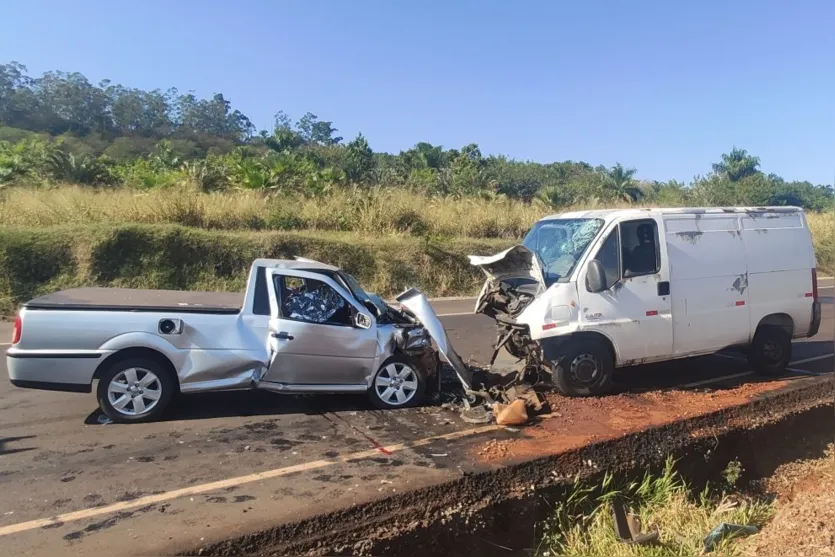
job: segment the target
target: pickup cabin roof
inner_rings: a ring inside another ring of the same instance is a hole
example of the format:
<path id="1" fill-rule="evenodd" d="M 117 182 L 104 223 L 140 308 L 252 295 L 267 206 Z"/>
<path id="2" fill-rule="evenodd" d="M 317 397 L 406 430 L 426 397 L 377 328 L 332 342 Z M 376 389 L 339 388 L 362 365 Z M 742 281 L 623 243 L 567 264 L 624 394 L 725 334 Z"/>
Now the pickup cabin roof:
<path id="1" fill-rule="evenodd" d="M 610 220 L 620 217 L 638 217 L 650 215 L 662 215 L 683 214 L 687 215 L 722 214 L 734 213 L 759 215 L 766 213 L 775 213 L 794 214 L 802 211 L 799 207 L 787 206 L 772 206 L 768 207 L 712 207 L 690 208 L 653 208 L 613 209 L 580 211 L 552 214 L 540 220 L 578 218 L 595 218 Z"/>

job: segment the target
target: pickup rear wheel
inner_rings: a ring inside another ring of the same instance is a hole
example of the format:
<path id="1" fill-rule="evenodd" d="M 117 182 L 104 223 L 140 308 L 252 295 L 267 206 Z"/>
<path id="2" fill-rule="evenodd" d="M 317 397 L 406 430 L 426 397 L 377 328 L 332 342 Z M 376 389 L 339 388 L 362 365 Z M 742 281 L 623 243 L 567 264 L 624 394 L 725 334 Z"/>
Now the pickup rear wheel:
<path id="1" fill-rule="evenodd" d="M 596 396 L 605 394 L 611 389 L 614 366 L 613 358 L 607 346 L 600 342 L 588 339 L 568 343 L 560 361 L 553 363 L 552 373 L 554 383 L 560 393 L 566 396 Z"/>
<path id="2" fill-rule="evenodd" d="M 372 403 L 376 408 L 389 409 L 409 407 L 418 404 L 422 401 L 425 389 L 425 380 L 414 364 L 404 357 L 400 356 L 393 356 L 384 362 L 377 371 L 373 379 L 368 393 Z"/>
<path id="3" fill-rule="evenodd" d="M 163 412 L 174 394 L 175 385 L 167 370 L 153 360 L 139 359 L 128 359 L 116 362 L 100 376 L 97 392 L 98 402 L 103 413 L 115 422 L 126 423 L 148 421 L 158 418 Z"/>

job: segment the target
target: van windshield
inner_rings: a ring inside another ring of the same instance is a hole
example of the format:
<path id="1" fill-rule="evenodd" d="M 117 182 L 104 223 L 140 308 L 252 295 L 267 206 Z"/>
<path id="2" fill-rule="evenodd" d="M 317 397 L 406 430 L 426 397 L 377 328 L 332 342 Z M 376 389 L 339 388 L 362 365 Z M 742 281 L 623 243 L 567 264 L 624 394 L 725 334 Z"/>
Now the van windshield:
<path id="1" fill-rule="evenodd" d="M 600 219 L 577 218 L 579 219 L 548 219 L 537 222 L 531 229 L 523 240 L 523 245 L 536 254 L 543 272 L 547 287 L 562 278 L 568 277 L 602 226 L 604 221 Z"/>

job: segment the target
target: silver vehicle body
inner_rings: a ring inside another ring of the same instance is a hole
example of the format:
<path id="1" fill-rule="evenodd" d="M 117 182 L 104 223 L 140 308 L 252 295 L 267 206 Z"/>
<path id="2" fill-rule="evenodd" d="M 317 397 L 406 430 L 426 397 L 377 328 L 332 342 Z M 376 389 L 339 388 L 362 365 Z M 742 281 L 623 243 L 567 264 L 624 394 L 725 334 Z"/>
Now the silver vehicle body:
<path id="1" fill-rule="evenodd" d="M 358 299 L 346 275 L 336 267 L 301 258 L 294 260 L 256 259 L 251 268 L 245 294 L 236 294 L 93 288 L 67 290 L 31 300 L 20 310 L 21 338 L 7 351 L 7 366 L 12 384 L 22 387 L 90 393 L 93 380 L 116 359 L 132 356 L 163 358 L 176 373 L 181 393 L 258 388 L 287 393 L 342 392 L 366 392 L 381 364 L 397 352 L 409 353 L 427 375 L 437 371 L 437 359 L 427 332 L 419 323 L 389 318 L 375 310 L 382 304 Z M 296 280 L 311 279 L 327 285 L 341 297 L 344 309 L 350 313 L 350 324 L 340 325 L 306 321 L 282 315 L 278 283 L 284 279 Z"/>

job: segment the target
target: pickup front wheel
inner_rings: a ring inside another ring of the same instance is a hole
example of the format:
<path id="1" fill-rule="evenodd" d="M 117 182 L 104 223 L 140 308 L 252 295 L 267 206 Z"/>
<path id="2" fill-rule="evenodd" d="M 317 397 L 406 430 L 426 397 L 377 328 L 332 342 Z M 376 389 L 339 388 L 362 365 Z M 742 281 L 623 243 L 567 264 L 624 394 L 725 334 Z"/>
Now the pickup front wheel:
<path id="1" fill-rule="evenodd" d="M 167 370 L 153 360 L 137 359 L 130 359 L 116 362 L 102 374 L 99 380 L 97 391 L 98 402 L 103 413 L 115 422 L 129 423 L 154 420 L 162 414 L 174 394 L 175 387 Z"/>
<path id="2" fill-rule="evenodd" d="M 407 358 L 398 355 L 390 358 L 382 364 L 373 378 L 371 387 L 368 392 L 371 401 L 377 408 L 386 409 L 402 408 L 417 405 L 422 401 L 425 388 L 425 381 L 421 374 Z"/>

